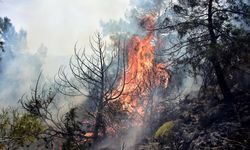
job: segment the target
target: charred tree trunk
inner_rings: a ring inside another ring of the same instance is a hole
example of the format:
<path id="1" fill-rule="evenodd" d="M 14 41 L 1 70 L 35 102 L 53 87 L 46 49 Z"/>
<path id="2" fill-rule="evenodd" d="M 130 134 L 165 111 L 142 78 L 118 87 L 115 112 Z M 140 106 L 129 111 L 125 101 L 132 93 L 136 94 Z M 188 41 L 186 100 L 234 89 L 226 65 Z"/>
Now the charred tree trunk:
<path id="1" fill-rule="evenodd" d="M 103 106 L 101 102 L 98 108 L 95 122 L 94 130 L 93 135 L 93 139 L 95 143 L 98 139 L 100 129 L 103 128 L 103 116 L 102 112 L 103 110 Z"/>
<path id="2" fill-rule="evenodd" d="M 217 39 L 214 32 L 213 21 L 212 14 L 213 0 L 209 0 L 208 11 L 208 28 L 210 36 L 211 40 L 210 38 L 211 45 L 210 46 L 212 53 L 211 57 L 210 55 L 210 60 L 214 68 L 217 79 L 217 81 L 223 95 L 224 99 L 225 102 L 229 102 L 229 103 L 233 101 L 233 96 L 226 82 L 225 77 L 224 75 L 216 54 L 216 51 L 218 51 L 217 44 Z"/>
<path id="3" fill-rule="evenodd" d="M 103 48 L 99 47 L 99 51 L 100 67 L 100 75 L 101 81 L 100 79 L 101 86 L 100 97 L 98 107 L 96 119 L 95 127 L 94 127 L 93 140 L 96 142 L 98 138 L 99 135 L 98 134 L 100 129 L 104 129 L 103 113 L 104 101 L 104 83 L 105 85 L 104 81 L 105 75 L 104 63 L 104 59 L 102 51 L 102 49 Z M 98 38 L 99 40 L 99 44 L 100 42 L 99 46 L 101 44 L 100 37 Z M 102 130 L 103 135 L 104 134 L 104 130 Z"/>

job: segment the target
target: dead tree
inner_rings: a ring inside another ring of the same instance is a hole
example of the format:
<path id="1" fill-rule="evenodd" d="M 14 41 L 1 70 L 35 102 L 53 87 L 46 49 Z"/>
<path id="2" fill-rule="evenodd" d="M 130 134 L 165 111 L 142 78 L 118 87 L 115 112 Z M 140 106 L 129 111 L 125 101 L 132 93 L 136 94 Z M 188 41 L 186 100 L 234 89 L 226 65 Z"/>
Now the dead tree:
<path id="1" fill-rule="evenodd" d="M 89 52 L 84 49 L 78 49 L 75 45 L 74 52 L 74 56 L 70 60 L 69 65 L 72 76 L 67 75 L 65 70 L 61 68 L 58 73 L 58 79 L 56 79 L 57 84 L 58 82 L 60 92 L 67 95 L 79 95 L 83 96 L 94 104 L 95 108 L 95 112 L 88 112 L 88 114 L 94 118 L 95 122 L 93 126 L 93 140 L 96 141 L 100 135 L 106 136 L 106 123 L 104 117 L 104 112 L 109 109 L 108 104 L 121 96 L 125 85 L 125 63 L 124 54 L 121 47 L 122 44 L 119 41 L 117 45 L 112 51 L 108 51 L 105 42 L 103 42 L 102 37 L 100 33 L 96 33 L 90 40 L 90 48 Z"/>

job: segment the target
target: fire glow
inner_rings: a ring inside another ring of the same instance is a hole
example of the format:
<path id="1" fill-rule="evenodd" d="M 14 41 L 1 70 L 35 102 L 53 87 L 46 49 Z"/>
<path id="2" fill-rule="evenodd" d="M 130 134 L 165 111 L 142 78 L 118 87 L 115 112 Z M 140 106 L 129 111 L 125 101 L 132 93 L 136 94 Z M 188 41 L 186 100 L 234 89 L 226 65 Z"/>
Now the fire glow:
<path id="1" fill-rule="evenodd" d="M 115 134 L 117 130 L 123 129 L 127 129 L 132 126 L 132 127 L 141 126 L 145 123 L 148 112 L 157 112 L 160 108 L 153 104 L 153 100 L 152 93 L 157 87 L 161 87 L 166 88 L 168 84 L 169 75 L 165 69 L 165 65 L 161 63 L 156 63 L 154 54 L 156 46 L 159 46 L 161 40 L 156 40 L 156 42 L 153 42 L 156 38 L 153 30 L 154 26 L 154 15 L 147 15 L 141 19 L 141 25 L 146 31 L 146 36 L 141 38 L 137 35 L 132 36 L 128 43 L 127 54 L 127 65 L 125 73 L 125 77 L 121 80 L 117 87 L 117 91 L 123 90 L 123 94 L 115 101 L 108 102 L 110 106 L 114 103 L 118 103 L 122 105 L 122 111 L 126 112 L 128 116 L 124 122 L 120 123 L 114 123 L 113 121 L 111 126 L 107 126 L 106 128 L 109 134 Z M 93 136 L 93 132 L 88 132 L 84 135 L 89 138 Z M 114 109 L 119 109 L 118 107 Z"/>
<path id="2" fill-rule="evenodd" d="M 145 113 L 149 106 L 151 101 L 153 101 L 150 95 L 154 89 L 160 86 L 167 87 L 169 76 L 170 75 L 166 72 L 164 64 L 160 63 L 156 63 L 154 57 L 155 47 L 152 43 L 155 38 L 153 29 L 154 29 L 154 15 L 147 15 L 141 19 L 141 26 L 147 30 L 146 36 L 142 38 L 135 34 L 130 40 L 128 44 L 128 63 L 125 76 L 125 81 L 126 85 L 125 85 L 123 94 L 119 100 L 123 107 L 123 109 L 127 111 L 129 115 L 133 125 L 142 125 L 145 118 Z M 159 40 L 155 43 L 159 44 Z"/>

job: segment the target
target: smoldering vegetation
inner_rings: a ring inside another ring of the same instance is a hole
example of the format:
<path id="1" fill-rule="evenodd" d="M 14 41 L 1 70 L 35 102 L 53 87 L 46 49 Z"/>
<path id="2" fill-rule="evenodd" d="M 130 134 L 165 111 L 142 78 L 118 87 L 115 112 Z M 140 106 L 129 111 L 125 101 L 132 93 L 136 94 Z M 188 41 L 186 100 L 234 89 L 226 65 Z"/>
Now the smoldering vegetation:
<path id="1" fill-rule="evenodd" d="M 20 115 L 18 110 L 4 109 L 0 116 L 0 149 L 64 149 L 131 150 L 162 150 L 237 149 L 250 149 L 249 128 L 249 79 L 249 45 L 250 41 L 249 26 L 250 6 L 247 1 L 217 1 L 211 0 L 203 1 L 199 0 L 187 1 L 179 0 L 171 1 L 165 0 L 161 1 L 137 0 L 131 2 L 131 6 L 124 18 L 117 21 L 112 20 L 102 21 L 101 33 L 96 33 L 90 36 L 89 47 L 83 48 L 76 43 L 68 66 L 62 66 L 54 77 L 54 81 L 49 80 L 41 73 L 46 55 L 47 47 L 41 46 L 34 55 L 25 51 L 27 44 L 25 31 L 16 32 L 9 19 L 5 18 L 0 20 L 1 34 L 1 61 L 0 102 L 7 106 L 12 103 L 20 107 Z"/>

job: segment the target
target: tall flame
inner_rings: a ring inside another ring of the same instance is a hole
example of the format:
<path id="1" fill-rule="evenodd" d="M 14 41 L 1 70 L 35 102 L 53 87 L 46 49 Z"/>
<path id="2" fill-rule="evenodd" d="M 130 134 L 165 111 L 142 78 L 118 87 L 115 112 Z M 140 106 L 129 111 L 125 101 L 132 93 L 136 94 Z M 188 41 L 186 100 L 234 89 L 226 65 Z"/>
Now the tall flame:
<path id="1" fill-rule="evenodd" d="M 169 76 L 165 70 L 165 66 L 163 64 L 155 62 L 154 54 L 155 48 L 152 42 L 154 38 L 154 33 L 152 29 L 154 28 L 154 15 L 148 15 L 141 19 L 141 24 L 147 31 L 146 36 L 142 38 L 135 34 L 131 39 L 128 44 L 128 64 L 125 77 L 125 82 L 126 84 L 124 88 L 124 94 L 121 96 L 120 101 L 123 105 L 123 109 L 127 110 L 131 117 L 137 125 L 141 125 L 143 122 L 143 118 L 148 105 L 152 97 L 150 97 L 151 92 L 149 92 L 159 86 L 167 87 Z"/>
<path id="2" fill-rule="evenodd" d="M 127 61 L 128 63 L 127 68 L 125 74 L 125 78 L 118 84 L 117 91 L 120 91 L 123 87 L 123 93 L 117 101 L 113 101 L 108 104 L 116 106 L 117 102 L 122 105 L 122 109 L 126 111 L 129 117 L 128 119 L 131 120 L 132 126 L 139 126 L 143 125 L 145 118 L 146 113 L 149 108 L 150 104 L 153 100 L 151 95 L 153 90 L 160 86 L 166 88 L 168 84 L 169 75 L 165 69 L 164 64 L 156 62 L 154 54 L 155 50 L 155 46 L 153 45 L 154 35 L 154 31 L 152 30 L 154 27 L 154 15 L 148 15 L 143 17 L 141 21 L 141 26 L 145 28 L 147 33 L 145 37 L 140 37 L 137 35 L 132 36 L 128 43 L 128 47 L 127 51 L 128 55 Z M 114 122 L 112 126 L 107 126 L 107 131 L 111 134 L 116 133 L 117 129 L 127 128 L 129 126 L 126 124 L 117 124 Z M 93 132 L 89 132 L 84 135 L 87 137 L 93 136 Z M 159 40 L 156 42 L 156 46 L 160 45 Z M 124 79 L 125 81 L 125 87 L 124 84 Z"/>

